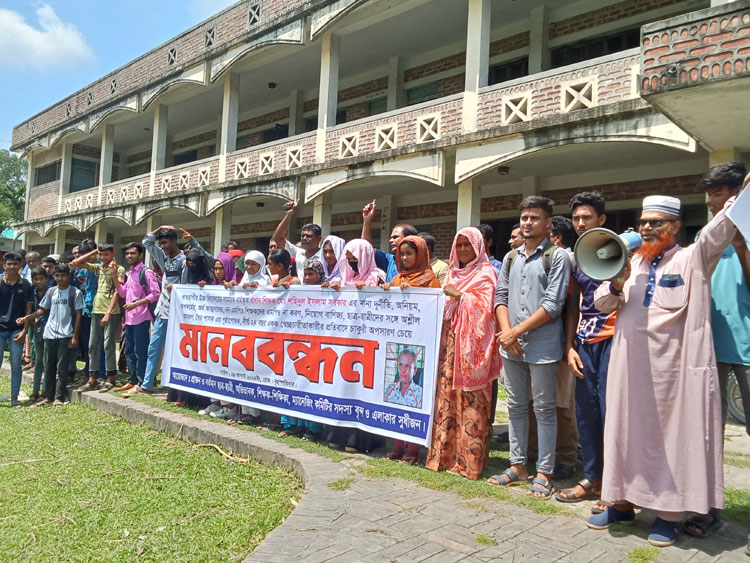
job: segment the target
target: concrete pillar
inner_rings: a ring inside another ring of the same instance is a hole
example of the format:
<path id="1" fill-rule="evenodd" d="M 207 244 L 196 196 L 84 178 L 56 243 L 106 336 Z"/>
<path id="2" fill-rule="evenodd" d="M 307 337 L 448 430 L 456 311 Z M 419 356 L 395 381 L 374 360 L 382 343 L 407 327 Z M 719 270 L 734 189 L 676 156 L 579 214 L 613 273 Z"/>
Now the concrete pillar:
<path id="1" fill-rule="evenodd" d="M 469 0 L 467 36 L 465 83 L 463 109 L 463 126 L 464 132 L 476 131 L 477 122 L 478 96 L 479 89 L 488 84 L 490 31 L 490 25 L 491 7 L 490 0 Z"/>
<path id="2" fill-rule="evenodd" d="M 58 200 L 58 213 L 62 213 L 62 206 L 63 196 L 69 193 L 71 175 L 72 157 L 72 144 L 68 143 L 62 143 L 62 153 L 60 183 L 61 188 Z"/>
<path id="3" fill-rule="evenodd" d="M 457 230 L 470 226 L 477 226 L 480 222 L 480 215 L 481 193 L 480 187 L 477 182 L 472 179 L 468 179 L 458 184 L 457 221 Z"/>
<path id="4" fill-rule="evenodd" d="M 94 233 L 94 241 L 97 245 L 106 242 L 107 234 L 106 220 L 103 220 L 96 223 Z"/>
<path id="5" fill-rule="evenodd" d="M 217 256 L 221 251 L 222 244 L 230 239 L 231 233 L 232 212 L 231 205 L 227 204 L 219 208 L 214 214 L 215 226 L 214 230 L 213 251 L 214 256 Z"/>
<path id="6" fill-rule="evenodd" d="M 33 185 L 34 181 L 35 172 L 33 166 L 33 151 L 29 151 L 27 158 L 27 177 L 25 197 L 25 203 L 24 220 L 28 220 L 30 199 L 30 190 Z"/>
<path id="7" fill-rule="evenodd" d="M 390 252 L 389 240 L 392 229 L 397 223 L 397 213 L 398 205 L 394 196 L 388 195 L 377 199 L 376 203 L 381 212 L 380 240 L 379 245 L 380 250 L 384 252 Z"/>
<path id="8" fill-rule="evenodd" d="M 116 230 L 112 230 L 113 237 L 114 255 L 119 264 L 122 265 L 127 269 L 127 265 L 124 254 L 123 245 L 122 234 L 120 230 Z M 125 242 L 131 242 L 129 240 Z"/>
<path id="9" fill-rule="evenodd" d="M 331 34 L 326 34 L 322 40 L 319 93 L 318 122 L 316 141 L 316 161 L 325 162 L 326 129 L 335 125 L 337 106 L 339 71 L 339 41 L 337 37 Z"/>
<path id="10" fill-rule="evenodd" d="M 396 56 L 389 57 L 388 74 L 387 105 L 387 111 L 392 111 L 397 109 L 406 105 L 406 96 L 403 87 L 403 70 L 400 57 Z"/>
<path id="11" fill-rule="evenodd" d="M 151 173 L 150 184 L 150 195 L 153 195 L 155 186 L 155 176 L 157 171 L 165 167 L 167 148 L 167 131 L 168 107 L 161 104 L 155 106 L 154 120 L 152 131 Z"/>
<path id="12" fill-rule="evenodd" d="M 102 131 L 99 172 L 99 181 L 98 200 L 99 204 L 104 203 L 103 196 L 103 186 L 112 182 L 112 173 L 114 149 L 114 125 L 106 125 Z"/>
<path id="13" fill-rule="evenodd" d="M 548 13 L 545 6 L 543 5 L 530 10 L 530 26 L 529 63 L 529 73 L 532 74 L 544 71 L 550 69 L 549 26 L 549 22 Z"/>
<path id="14" fill-rule="evenodd" d="M 534 195 L 541 195 L 541 190 L 538 181 L 537 177 L 532 176 L 530 177 L 524 177 L 521 179 L 522 185 L 522 196 L 523 198 Z"/>
<path id="15" fill-rule="evenodd" d="M 218 146 L 218 151 L 220 155 L 219 172 L 219 182 L 224 182 L 226 178 L 226 155 L 236 150 L 237 128 L 239 105 L 239 86 L 240 78 L 238 74 L 234 73 L 229 73 L 224 80 L 224 85 L 220 136 Z"/>
<path id="16" fill-rule="evenodd" d="M 321 228 L 324 237 L 330 234 L 331 228 L 332 206 L 332 192 L 327 192 L 314 200 L 313 217 L 313 223 L 318 224 Z"/>
<path id="17" fill-rule="evenodd" d="M 55 231 L 54 236 L 53 253 L 60 255 L 64 253 L 65 249 L 66 235 L 66 230 L 62 227 L 58 227 Z"/>
<path id="18" fill-rule="evenodd" d="M 289 103 L 289 137 L 304 133 L 304 119 L 303 115 L 304 109 L 304 102 L 302 94 L 299 90 L 293 90 L 290 92 Z"/>

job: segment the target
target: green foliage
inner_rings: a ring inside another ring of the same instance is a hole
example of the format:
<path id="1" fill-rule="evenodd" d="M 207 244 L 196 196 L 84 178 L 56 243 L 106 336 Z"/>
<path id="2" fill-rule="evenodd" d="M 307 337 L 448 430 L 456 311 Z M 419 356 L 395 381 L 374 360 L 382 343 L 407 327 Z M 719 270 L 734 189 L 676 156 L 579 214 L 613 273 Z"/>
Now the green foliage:
<path id="1" fill-rule="evenodd" d="M 292 511 L 303 490 L 301 480 L 288 470 L 252 462 L 245 464 L 232 463 L 216 452 L 141 426 L 132 425 L 116 416 L 102 414 L 82 404 L 70 404 L 62 408 L 0 408 L 0 452 L 0 533 L 3 561 L 98 561 L 171 560 L 232 561 L 245 556 Z M 0 380 L 0 394 L 9 390 L 8 380 Z"/>
<path id="2" fill-rule="evenodd" d="M 483 534 L 479 534 L 474 537 L 476 542 L 482 545 L 489 546 L 493 546 L 497 545 L 497 541 L 491 537 Z"/>
<path id="3" fill-rule="evenodd" d="M 4 148 L 0 152 L 0 232 L 15 222 L 23 220 L 25 201 L 27 162 L 25 158 L 21 159 Z"/>
<path id="4" fill-rule="evenodd" d="M 750 490 L 726 488 L 725 491 L 725 509 L 720 513 L 723 519 L 745 526 L 750 522 Z"/>
<path id="5" fill-rule="evenodd" d="M 329 483 L 328 485 L 330 489 L 337 491 L 342 491 L 348 489 L 355 480 L 352 478 L 343 478 L 345 479 L 340 479 Z"/>

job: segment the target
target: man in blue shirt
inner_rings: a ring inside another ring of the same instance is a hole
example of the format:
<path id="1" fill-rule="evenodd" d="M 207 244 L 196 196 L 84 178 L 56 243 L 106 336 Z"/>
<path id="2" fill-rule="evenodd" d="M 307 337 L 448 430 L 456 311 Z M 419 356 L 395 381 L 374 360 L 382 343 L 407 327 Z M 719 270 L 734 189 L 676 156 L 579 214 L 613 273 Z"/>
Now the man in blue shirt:
<path id="1" fill-rule="evenodd" d="M 567 253 L 547 240 L 554 203 L 546 197 L 530 196 L 522 200 L 520 223 L 524 244 L 504 258 L 495 298 L 495 309 L 500 331 L 497 338 L 503 360 L 508 401 L 510 454 L 511 467 L 502 474 L 490 479 L 491 484 L 502 485 L 527 480 L 528 408 L 531 397 L 538 428 L 538 448 L 537 475 L 528 494 L 539 498 L 549 498 L 554 489 L 550 481 L 555 465 L 555 448 L 557 429 L 555 389 L 559 363 L 563 355 L 563 331 L 561 314 L 569 286 L 571 265 Z"/>

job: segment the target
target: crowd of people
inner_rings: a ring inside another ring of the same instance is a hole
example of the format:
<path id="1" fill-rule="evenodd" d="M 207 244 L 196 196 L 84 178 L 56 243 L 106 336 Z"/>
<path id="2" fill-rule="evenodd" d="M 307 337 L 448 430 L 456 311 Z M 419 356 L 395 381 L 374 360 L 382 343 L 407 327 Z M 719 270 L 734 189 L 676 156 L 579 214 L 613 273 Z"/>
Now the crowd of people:
<path id="1" fill-rule="evenodd" d="M 677 525 L 688 513 L 684 531 L 705 538 L 721 527 L 723 430 L 727 412 L 726 381 L 731 370 L 740 384 L 750 431 L 750 253 L 745 239 L 725 213 L 749 176 L 743 164 L 729 163 L 712 168 L 701 180 L 714 216 L 690 246 L 676 244 L 681 228 L 681 201 L 669 196 L 646 196 L 637 226 L 644 243 L 617 278 L 600 283 L 576 267 L 572 250 L 579 236 L 606 223 L 606 202 L 599 192 L 580 192 L 568 202 L 572 219 L 553 215 L 553 201 L 541 196 L 525 197 L 503 261 L 489 254 L 495 243 L 492 227 L 484 224 L 458 230 L 447 263 L 435 256 L 435 238 L 405 223 L 394 226 L 389 239 L 390 253 L 373 248 L 371 234 L 376 202 L 364 206 L 361 238 L 346 241 L 314 224 L 303 225 L 297 245 L 288 239 L 296 203 L 289 202 L 266 253 L 241 250 L 235 241 L 228 241 L 217 256 L 210 255 L 188 231 L 165 224 L 124 247 L 128 270 L 117 263 L 113 245 L 84 239 L 70 254 L 42 257 L 36 252 L 6 252 L 3 258 L 4 271 L 0 286 L 0 349 L 10 348 L 12 408 L 18 407 L 23 364 L 34 371 L 30 406 L 63 406 L 68 381 L 77 376 L 77 360 L 85 361 L 79 392 L 121 390 L 126 397 L 154 392 L 169 322 L 170 294 L 173 284 L 217 285 L 247 292 L 261 286 L 315 285 L 336 290 L 348 286 L 396 291 L 409 287 L 443 288 L 445 299 L 431 444 L 424 462 L 427 468 L 479 480 L 487 464 L 500 378 L 507 391 L 510 467 L 488 481 L 500 487 L 531 481 L 528 495 L 568 503 L 595 500 L 588 526 L 599 529 L 635 519 L 635 506 L 657 511 L 648 540 L 656 546 L 672 545 L 677 537 Z M 382 444 L 381 438 L 362 431 L 320 424 L 170 389 L 166 400 L 201 409 L 198 413 L 238 424 L 256 424 L 349 450 L 366 452 Z M 397 440 L 386 458 L 414 463 L 420 461 L 419 447 Z M 117 338 L 122 338 L 128 381 L 117 387 Z M 581 462 L 585 478 L 571 488 L 556 490 L 552 480 L 571 477 Z M 391 389 L 409 406 L 408 387 Z"/>

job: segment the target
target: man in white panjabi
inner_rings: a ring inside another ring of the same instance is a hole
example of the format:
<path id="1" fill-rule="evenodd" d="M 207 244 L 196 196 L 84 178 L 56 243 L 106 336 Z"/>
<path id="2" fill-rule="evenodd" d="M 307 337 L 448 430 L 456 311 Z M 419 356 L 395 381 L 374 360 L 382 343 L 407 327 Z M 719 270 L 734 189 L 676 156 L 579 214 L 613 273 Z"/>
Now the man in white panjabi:
<path id="1" fill-rule="evenodd" d="M 635 506 L 656 510 L 658 516 L 650 530 L 649 542 L 660 547 L 671 545 L 676 540 L 678 523 L 686 511 L 705 513 L 712 507 L 723 508 L 722 425 L 719 383 L 710 322 L 711 292 L 711 275 L 725 249 L 738 231 L 722 209 L 702 231 L 697 242 L 683 249 L 674 242 L 680 228 L 680 200 L 665 196 L 645 197 L 638 227 L 644 243 L 620 276 L 601 285 L 595 292 L 596 307 L 604 313 L 618 310 L 607 384 L 607 414 L 604 433 L 604 463 L 602 500 L 612 503 L 603 513 L 592 516 L 588 522 L 589 527 L 602 530 L 615 522 L 633 521 Z"/>

